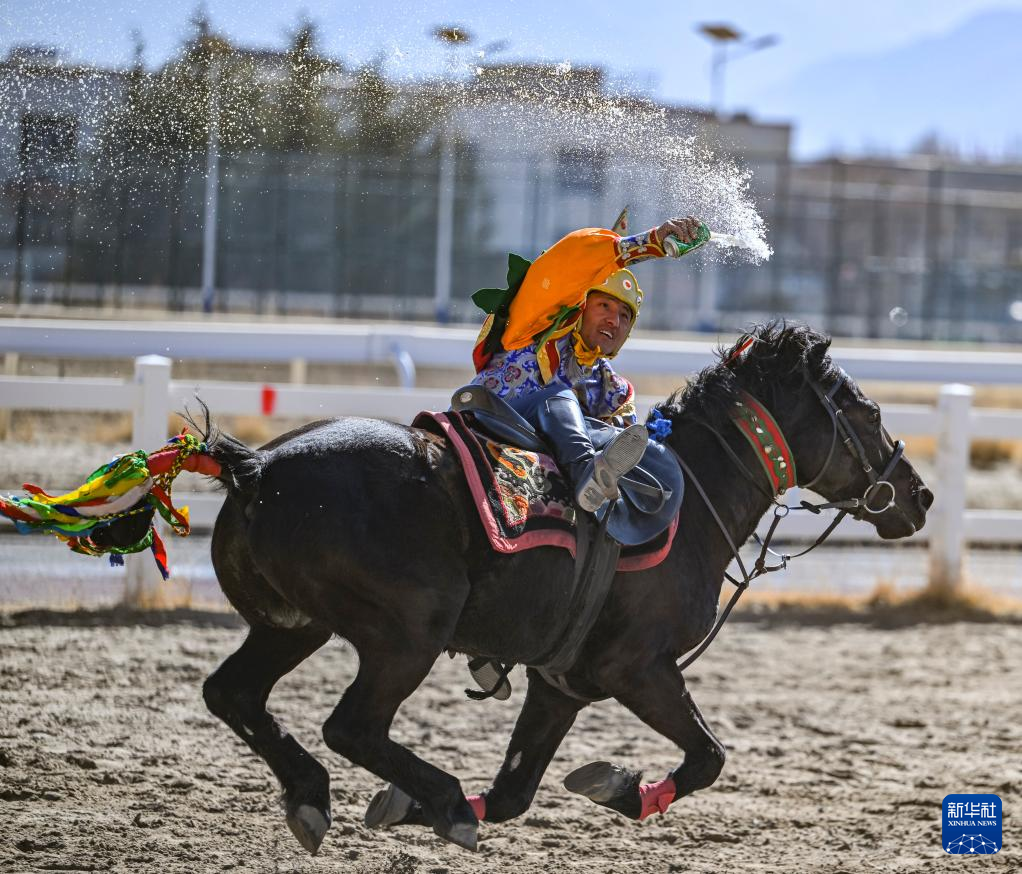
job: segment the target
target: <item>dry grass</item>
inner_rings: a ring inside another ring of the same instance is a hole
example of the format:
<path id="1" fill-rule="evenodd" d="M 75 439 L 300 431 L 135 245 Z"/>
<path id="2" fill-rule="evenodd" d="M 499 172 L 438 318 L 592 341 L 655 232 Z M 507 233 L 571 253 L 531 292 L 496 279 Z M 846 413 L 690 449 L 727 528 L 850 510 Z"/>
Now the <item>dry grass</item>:
<path id="1" fill-rule="evenodd" d="M 1005 464 L 1010 464 L 1022 469 L 1022 441 L 998 440 L 975 440 L 971 442 L 970 453 L 970 462 L 972 467 L 983 470 L 990 470 Z"/>
<path id="2" fill-rule="evenodd" d="M 122 414 L 112 414 L 99 421 L 94 421 L 87 426 L 86 437 L 87 441 L 103 444 L 109 444 L 130 443 L 132 436 L 132 417 L 129 413 Z"/>
<path id="3" fill-rule="evenodd" d="M 886 628 L 966 622 L 1022 624 L 1022 601 L 991 593 L 972 583 L 956 591 L 920 590 L 900 593 L 890 581 L 880 580 L 869 594 L 857 596 L 801 592 L 749 591 L 743 596 L 730 619 L 738 621 L 762 623 L 772 627 L 794 625 L 820 627 L 850 623 Z M 201 624 L 240 624 L 241 620 L 230 607 L 194 602 L 191 584 L 172 579 L 149 591 L 130 594 L 113 607 L 89 608 L 70 601 L 56 608 L 0 611 L 0 627 L 15 625 L 98 625 L 186 623 Z M 721 598 L 722 608 L 730 596 L 730 591 L 724 591 Z M 138 618 L 146 616 L 152 617 L 144 622 Z"/>
<path id="4" fill-rule="evenodd" d="M 129 610 L 150 611 L 186 610 L 194 609 L 192 585 L 188 580 L 180 581 L 172 577 L 155 587 L 149 587 L 127 594 L 119 606 Z"/>
<path id="5" fill-rule="evenodd" d="M 131 443 L 133 430 L 131 415 L 122 413 L 104 414 L 83 413 L 63 414 L 36 412 L 16 412 L 11 418 L 10 443 L 34 443 L 52 440 L 55 435 L 65 432 L 98 446 L 126 445 Z M 304 422 L 256 416 L 225 416 L 216 420 L 219 426 L 250 445 L 260 445 L 272 438 Z M 179 433 L 186 424 L 178 414 L 168 416 L 167 435 Z M 132 447 L 153 450 L 159 447 Z"/>
<path id="6" fill-rule="evenodd" d="M 1022 622 L 1022 601 L 994 594 L 968 581 L 960 588 L 952 591 L 928 588 L 900 593 L 890 581 L 880 580 L 869 594 L 859 596 L 819 593 L 755 591 L 746 594 L 735 610 L 735 618 L 779 624 L 827 625 L 845 622 L 863 623 L 881 627 L 897 627 L 916 624 L 942 624 L 952 622 Z"/>

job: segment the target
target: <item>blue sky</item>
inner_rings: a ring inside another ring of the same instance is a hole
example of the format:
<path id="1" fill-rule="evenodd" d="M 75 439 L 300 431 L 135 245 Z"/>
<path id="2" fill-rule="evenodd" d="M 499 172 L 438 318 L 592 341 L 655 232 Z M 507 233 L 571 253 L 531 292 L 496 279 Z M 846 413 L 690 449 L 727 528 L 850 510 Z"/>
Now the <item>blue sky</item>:
<path id="1" fill-rule="evenodd" d="M 244 45 L 281 46 L 289 29 L 303 13 L 319 25 L 325 52 L 356 63 L 382 53 L 393 76 L 418 75 L 441 67 L 444 53 L 428 34 L 439 23 L 461 23 L 477 36 L 476 48 L 493 41 L 508 40 L 509 46 L 498 58 L 599 63 L 642 84 L 652 83 L 656 96 L 674 102 L 706 105 L 709 98 L 709 46 L 694 30 L 703 21 L 731 23 L 751 37 L 777 33 L 779 45 L 732 62 L 727 73 L 727 106 L 757 112 L 757 104 L 814 65 L 845 56 L 867 56 L 941 34 L 992 8 L 1022 10 L 1022 0 L 861 0 L 854 4 L 828 2 L 724 0 L 705 10 L 696 4 L 580 2 L 576 0 L 450 0 L 443 2 L 327 0 L 208 0 L 204 5 L 216 29 Z M 130 56 L 130 30 L 142 32 L 150 64 L 165 60 L 179 44 L 197 4 L 135 0 L 0 0 L 0 52 L 20 43 L 56 44 L 70 60 L 121 64 Z M 970 58 L 956 58 L 950 69 L 970 63 Z"/>

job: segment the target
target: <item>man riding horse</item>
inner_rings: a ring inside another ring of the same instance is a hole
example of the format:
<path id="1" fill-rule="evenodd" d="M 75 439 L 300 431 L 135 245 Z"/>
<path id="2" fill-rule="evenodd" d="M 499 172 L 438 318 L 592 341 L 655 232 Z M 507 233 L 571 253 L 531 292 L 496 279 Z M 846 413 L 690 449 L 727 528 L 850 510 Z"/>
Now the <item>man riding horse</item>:
<path id="1" fill-rule="evenodd" d="M 628 266 L 665 255 L 664 240 L 671 235 L 686 243 L 695 243 L 700 222 L 692 217 L 668 221 L 643 233 L 623 237 L 611 230 L 588 228 L 569 233 L 528 267 L 516 292 L 510 272 L 504 312 L 493 312 L 485 322 L 473 354 L 478 375 L 472 380 L 503 399 L 546 439 L 562 472 L 570 479 L 580 509 L 597 512 L 606 501 L 618 499 L 618 480 L 641 461 L 649 437 L 645 425 L 637 424 L 632 384 L 614 372 L 610 363 L 630 335 L 644 296 Z M 601 451 L 596 453 L 583 416 L 627 426 Z"/>
<path id="2" fill-rule="evenodd" d="M 509 259 L 508 290 L 480 290 L 473 299 L 489 313 L 473 352 L 477 373 L 473 381 L 504 400 L 545 438 L 561 471 L 570 480 L 578 507 L 593 514 L 619 497 L 618 480 L 642 461 L 649 437 L 645 425 L 637 423 L 633 386 L 609 365 L 629 336 L 640 311 L 643 294 L 628 266 L 666 255 L 664 242 L 670 235 L 687 244 L 696 244 L 701 222 L 692 216 L 667 221 L 657 227 L 633 236 L 621 236 L 613 230 L 588 228 L 569 233 L 531 264 L 513 256 Z M 500 700 L 508 699 L 511 690 L 506 670 L 483 656 L 468 662 L 476 683 Z M 623 427 L 621 431 L 597 453 L 584 420 L 586 416 Z M 625 212 L 615 226 L 623 228 Z"/>

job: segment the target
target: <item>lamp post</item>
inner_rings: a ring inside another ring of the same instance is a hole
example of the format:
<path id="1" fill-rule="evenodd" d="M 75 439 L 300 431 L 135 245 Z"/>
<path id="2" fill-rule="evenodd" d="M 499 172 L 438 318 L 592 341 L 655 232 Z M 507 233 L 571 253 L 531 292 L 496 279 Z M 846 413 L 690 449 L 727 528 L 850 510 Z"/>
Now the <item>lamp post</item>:
<path id="1" fill-rule="evenodd" d="M 437 322 L 442 324 L 449 321 L 452 275 L 456 156 L 454 152 L 454 145 L 449 134 L 445 117 L 442 113 L 438 135 L 439 158 L 434 285 L 434 316 Z M 458 25 L 437 26 L 433 31 L 434 38 L 448 46 L 450 51 L 448 62 L 451 76 L 456 72 L 455 53 L 458 47 L 472 43 L 473 37 L 465 28 Z M 509 45 L 505 39 L 482 46 L 480 57 L 503 51 Z"/>
<path id="2" fill-rule="evenodd" d="M 434 319 L 442 324 L 449 322 L 452 272 L 454 208 L 455 162 L 453 146 L 447 133 L 445 120 L 441 114 L 441 125 L 439 133 L 439 157 L 434 285 Z M 454 53 L 457 46 L 470 43 L 472 38 L 468 31 L 456 24 L 436 27 L 432 36 L 449 47 L 449 67 L 454 71 Z"/>
<path id="3" fill-rule="evenodd" d="M 713 24 L 707 23 L 698 26 L 697 31 L 710 40 L 713 47 L 713 53 L 711 61 L 711 105 L 717 115 L 722 114 L 724 106 L 724 76 L 727 62 L 743 57 L 756 51 L 770 47 L 778 43 L 780 38 L 776 35 L 767 35 L 748 40 L 740 31 L 730 25 L 722 23 Z M 740 51 L 736 53 L 728 49 L 732 44 Z"/>
<path id="4" fill-rule="evenodd" d="M 219 187 L 219 149 L 220 103 L 219 96 L 221 69 L 219 59 L 211 59 L 209 70 L 209 103 L 208 108 L 209 124 L 206 163 L 201 283 L 201 297 L 202 311 L 207 314 L 213 312 L 216 282 L 216 269 Z"/>

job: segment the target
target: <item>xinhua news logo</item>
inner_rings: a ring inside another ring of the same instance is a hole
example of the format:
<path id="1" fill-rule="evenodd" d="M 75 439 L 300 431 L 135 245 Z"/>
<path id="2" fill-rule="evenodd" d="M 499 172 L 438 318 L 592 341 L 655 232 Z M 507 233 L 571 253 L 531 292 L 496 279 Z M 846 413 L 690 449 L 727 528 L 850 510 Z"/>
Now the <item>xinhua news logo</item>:
<path id="1" fill-rule="evenodd" d="M 967 855 L 994 854 L 1000 852 L 1002 833 L 1002 805 L 999 796 L 992 794 L 950 794 L 944 797 L 942 804 L 942 847 L 947 854 Z"/>

